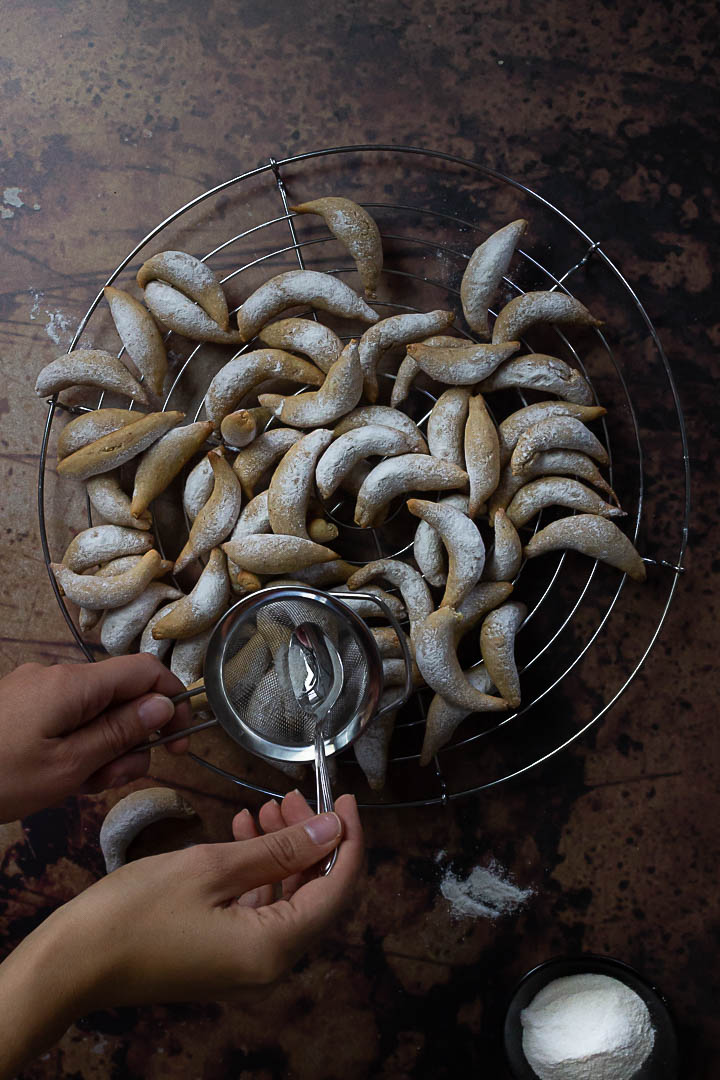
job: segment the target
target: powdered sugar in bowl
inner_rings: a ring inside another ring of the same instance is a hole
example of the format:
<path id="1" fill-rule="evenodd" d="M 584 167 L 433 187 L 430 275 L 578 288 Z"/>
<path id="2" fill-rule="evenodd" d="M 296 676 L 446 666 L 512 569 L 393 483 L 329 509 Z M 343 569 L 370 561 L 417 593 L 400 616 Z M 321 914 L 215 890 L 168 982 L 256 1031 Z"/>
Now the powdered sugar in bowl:
<path id="1" fill-rule="evenodd" d="M 611 1080 L 620 1075 L 625 1080 L 678 1080 L 678 1049 L 674 1024 L 667 1006 L 660 993 L 634 969 L 618 960 L 588 954 L 552 959 L 528 972 L 515 989 L 506 1014 L 504 1036 L 506 1054 L 514 1080 L 543 1080 L 548 1077 L 559 1080 L 571 1075 L 596 1080 Z M 603 1011 L 602 1023 L 593 1026 L 591 1013 L 594 1006 Z M 618 1038 L 617 1053 L 611 1052 L 614 1038 Z M 583 1019 L 578 1012 L 581 1008 L 589 1013 Z M 614 1009 L 615 1019 L 609 1020 Z"/>

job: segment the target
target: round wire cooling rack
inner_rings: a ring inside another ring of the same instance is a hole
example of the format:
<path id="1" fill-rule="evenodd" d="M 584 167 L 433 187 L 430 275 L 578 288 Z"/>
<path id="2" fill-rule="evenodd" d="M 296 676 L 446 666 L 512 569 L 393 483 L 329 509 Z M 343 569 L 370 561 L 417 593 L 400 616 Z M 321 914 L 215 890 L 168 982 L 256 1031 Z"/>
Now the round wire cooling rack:
<path id="1" fill-rule="evenodd" d="M 478 163 L 442 152 L 402 146 L 363 145 L 325 148 L 266 163 L 206 191 L 169 215 L 147 234 L 113 271 L 105 285 L 131 274 L 152 251 L 177 247 L 202 256 L 221 276 L 229 296 L 236 304 L 267 277 L 299 265 L 336 274 L 356 285 L 355 267 L 322 224 L 292 214 L 289 201 L 343 193 L 366 207 L 379 222 L 386 260 L 376 308 L 381 316 L 447 306 L 460 313 L 459 284 L 470 253 L 494 229 L 516 217 L 528 217 L 530 241 L 518 251 L 497 306 L 530 289 L 570 290 L 604 320 L 604 326 L 576 335 L 553 327 L 522 342 L 524 350 L 552 352 L 581 370 L 608 411 L 601 424 L 610 457 L 610 481 L 627 513 L 625 529 L 651 568 L 646 585 L 629 584 L 610 568 L 564 553 L 522 567 L 513 596 L 526 602 L 529 611 L 518 640 L 523 706 L 498 721 L 493 714 L 468 718 L 427 768 L 418 763 L 428 691 L 419 691 L 399 714 L 391 744 L 387 784 L 380 795 L 370 794 L 350 751 L 341 756 L 339 786 L 357 793 L 361 806 L 420 806 L 468 796 L 519 776 L 563 750 L 605 716 L 634 678 L 657 640 L 675 594 L 687 544 L 690 497 L 689 456 L 683 415 L 671 369 L 655 329 L 635 292 L 601 245 L 553 204 L 524 185 Z M 175 368 L 163 408 L 182 408 L 190 418 L 199 416 L 208 379 L 231 355 L 211 345 L 191 345 L 170 333 L 166 337 Z M 342 502 L 325 508 L 339 528 L 338 550 L 352 563 L 409 552 L 412 520 L 400 506 L 379 529 L 358 530 Z M 48 466 L 48 451 L 57 413 L 100 406 L 67 406 L 51 398 L 40 452 L 38 507 L 41 544 L 50 580 L 67 625 L 89 661 L 98 649 L 81 635 L 51 573 L 46 501 L 51 498 L 61 517 L 74 494 Z M 202 732 L 207 741 L 188 755 L 194 762 L 241 787 L 276 797 L 272 778 L 237 774 L 232 747 L 221 746 L 214 734 Z M 69 351 L 112 328 L 100 306 L 101 289 L 76 330 Z M 435 398 L 433 384 L 420 380 L 404 407 L 422 428 Z M 488 401 L 498 419 L 538 397 L 505 390 Z M 157 529 L 161 550 L 187 523 L 175 521 Z M 478 662 L 477 635 L 469 635 L 460 657 L 464 665 Z M 347 341 L 352 327 L 323 317 Z M 249 224 L 228 238 L 228 219 Z M 50 497 L 45 483 L 48 472 L 55 483 Z M 91 507 L 86 498 L 83 509 L 92 525 Z M 461 324 L 455 328 L 471 340 L 474 336 Z M 387 370 L 382 381 L 388 389 L 393 375 Z"/>

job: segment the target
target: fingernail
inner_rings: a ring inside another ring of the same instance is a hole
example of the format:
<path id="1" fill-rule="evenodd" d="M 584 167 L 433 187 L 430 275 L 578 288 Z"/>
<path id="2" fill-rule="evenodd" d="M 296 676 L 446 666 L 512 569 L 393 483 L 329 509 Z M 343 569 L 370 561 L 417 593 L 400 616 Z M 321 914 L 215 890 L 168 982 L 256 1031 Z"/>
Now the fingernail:
<path id="1" fill-rule="evenodd" d="M 303 825 L 312 842 L 318 845 L 324 845 L 337 838 L 341 833 L 342 826 L 339 817 L 334 813 L 325 813 L 308 819 Z"/>
<path id="2" fill-rule="evenodd" d="M 143 727 L 149 731 L 160 728 L 170 720 L 174 714 L 175 708 L 171 700 L 163 695 L 153 695 L 142 702 L 138 707 L 138 716 Z"/>

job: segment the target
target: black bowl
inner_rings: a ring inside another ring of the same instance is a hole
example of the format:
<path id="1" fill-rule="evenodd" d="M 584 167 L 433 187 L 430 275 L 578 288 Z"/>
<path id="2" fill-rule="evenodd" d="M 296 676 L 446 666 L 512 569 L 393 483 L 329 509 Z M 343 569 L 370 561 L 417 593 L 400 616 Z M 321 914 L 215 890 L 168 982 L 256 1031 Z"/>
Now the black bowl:
<path id="1" fill-rule="evenodd" d="M 634 1076 L 632 1080 L 678 1080 L 678 1048 L 675 1028 L 668 1004 L 657 989 L 648 982 L 634 969 L 621 961 L 602 956 L 587 954 L 573 957 L 560 957 L 549 960 L 528 972 L 514 990 L 506 1014 L 504 1028 L 504 1047 L 511 1072 L 515 1080 L 537 1080 L 537 1075 L 527 1062 L 522 1047 L 523 1030 L 520 1018 L 521 1011 L 529 1005 L 539 991 L 558 978 L 586 973 L 607 975 L 621 981 L 638 994 L 647 1006 L 655 1033 L 653 1049 L 643 1065 Z"/>

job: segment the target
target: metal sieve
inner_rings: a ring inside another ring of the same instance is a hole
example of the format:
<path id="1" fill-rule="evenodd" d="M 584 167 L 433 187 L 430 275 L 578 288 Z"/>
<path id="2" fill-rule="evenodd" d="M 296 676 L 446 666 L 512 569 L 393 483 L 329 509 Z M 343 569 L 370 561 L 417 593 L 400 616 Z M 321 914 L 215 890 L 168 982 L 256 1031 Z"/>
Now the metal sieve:
<path id="1" fill-rule="evenodd" d="M 171 741 L 218 723 L 238 745 L 264 758 L 286 762 L 318 761 L 315 742 L 318 710 L 303 706 L 295 686 L 298 682 L 289 665 L 289 646 L 307 624 L 316 627 L 341 664 L 342 686 L 321 719 L 322 746 L 326 755 L 333 755 L 355 741 L 373 717 L 400 707 L 411 693 L 411 660 L 405 636 L 392 612 L 380 597 L 367 592 L 326 593 L 308 586 L 269 587 L 244 597 L 224 614 L 212 633 L 204 662 L 204 684 L 174 698 L 176 703 L 204 691 L 216 719 L 178 731 L 137 748 L 146 749 Z M 406 663 L 405 683 L 397 698 L 377 710 L 383 687 L 382 662 L 372 633 L 348 602 L 355 600 L 372 601 L 395 629 Z M 332 804 L 329 784 L 322 785 L 318 770 L 318 811 Z"/>

